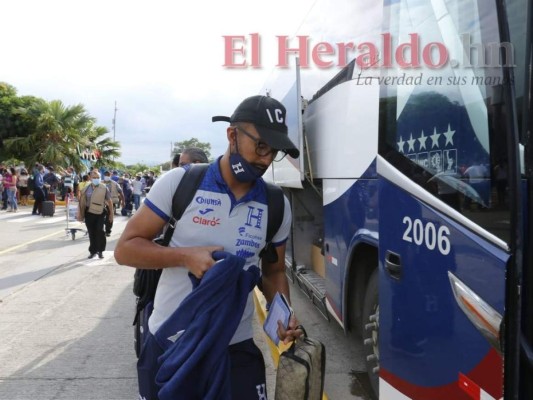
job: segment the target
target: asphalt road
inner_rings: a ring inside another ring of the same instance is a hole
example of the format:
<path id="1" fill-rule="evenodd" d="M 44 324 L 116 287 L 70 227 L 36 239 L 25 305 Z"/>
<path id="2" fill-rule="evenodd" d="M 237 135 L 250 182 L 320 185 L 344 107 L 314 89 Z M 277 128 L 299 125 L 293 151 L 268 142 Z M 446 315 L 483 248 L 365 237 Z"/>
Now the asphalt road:
<path id="1" fill-rule="evenodd" d="M 18 213 L 0 212 L 0 361 L 0 400 L 30 400 L 137 399 L 136 376 L 131 323 L 133 318 L 134 298 L 132 292 L 133 269 L 115 264 L 112 250 L 127 221 L 126 217 L 118 216 L 103 259 L 87 259 L 88 238 L 79 230 L 74 241 L 67 231 L 66 208 L 58 206 L 54 217 L 31 216 L 31 207 L 21 207 Z M 364 369 L 362 347 L 358 341 L 346 337 L 336 322 L 327 322 L 314 308 L 296 286 L 291 285 L 293 308 L 310 335 L 324 342 L 327 349 L 326 377 L 325 386 L 328 398 L 333 400 L 356 399 L 367 399 L 353 377 L 352 370 L 359 371 Z M 255 324 L 255 338 L 264 352 L 267 363 L 270 399 L 273 395 L 275 370 L 260 326 Z M 83 225 L 70 221 L 67 227 L 83 229 Z"/>

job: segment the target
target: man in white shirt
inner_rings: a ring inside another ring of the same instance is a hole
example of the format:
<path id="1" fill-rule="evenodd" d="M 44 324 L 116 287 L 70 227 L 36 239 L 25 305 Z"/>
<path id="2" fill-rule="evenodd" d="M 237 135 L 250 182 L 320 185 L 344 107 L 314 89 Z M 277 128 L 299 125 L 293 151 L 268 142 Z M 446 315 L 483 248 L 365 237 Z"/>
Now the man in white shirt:
<path id="1" fill-rule="evenodd" d="M 228 147 L 224 155 L 210 165 L 193 199 L 178 222 L 168 248 L 152 243 L 153 238 L 161 232 L 172 214 L 172 201 L 174 193 L 185 172 L 183 168 L 172 169 L 157 180 L 148 194 L 143 207 L 130 220 L 116 246 L 115 257 L 118 263 L 139 268 L 163 269 L 156 293 L 153 313 L 149 321 L 150 335 L 146 341 L 138 365 L 140 387 L 146 377 L 140 374 L 153 374 L 151 388 L 141 387 L 140 398 L 156 399 L 159 387 L 155 384 L 155 372 L 144 367 L 157 365 L 157 344 L 152 336 L 193 289 L 188 274 L 200 279 L 215 263 L 211 253 L 222 249 L 245 259 L 244 270 L 254 265 L 262 265 L 262 286 L 266 299 L 270 302 L 278 291 L 289 299 L 289 287 L 285 273 L 285 249 L 292 218 L 290 206 L 286 197 L 282 224 L 272 239 L 279 259 L 275 263 L 260 262 L 259 253 L 266 243 L 268 207 L 265 184 L 261 177 L 272 162 L 288 154 L 295 158 L 299 157 L 299 152 L 288 136 L 285 120 L 286 112 L 284 106 L 275 99 L 264 96 L 254 96 L 246 99 L 239 105 L 231 117 L 214 117 L 212 121 L 225 121 L 231 123 L 227 129 Z M 266 399 L 266 390 L 264 363 L 261 353 L 253 342 L 252 322 L 254 309 L 252 296 L 250 292 L 245 310 L 228 348 L 231 359 L 231 399 L 236 400 Z M 301 335 L 296 317 L 292 316 L 287 327 L 279 325 L 278 334 L 281 340 L 287 342 Z M 191 376 L 191 386 L 195 382 Z"/>

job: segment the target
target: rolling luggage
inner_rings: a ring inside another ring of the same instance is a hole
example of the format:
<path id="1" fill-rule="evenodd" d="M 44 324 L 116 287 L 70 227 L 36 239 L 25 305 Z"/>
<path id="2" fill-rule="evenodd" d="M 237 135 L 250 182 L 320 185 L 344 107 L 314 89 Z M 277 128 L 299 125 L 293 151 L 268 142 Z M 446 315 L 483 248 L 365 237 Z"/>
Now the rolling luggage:
<path id="1" fill-rule="evenodd" d="M 42 204 L 42 208 L 41 213 L 43 217 L 46 216 L 50 216 L 50 217 L 54 216 L 55 210 L 55 203 L 52 201 L 48 201 L 43 201 Z"/>
<path id="2" fill-rule="evenodd" d="M 49 192 L 47 198 L 48 196 L 47 200 L 50 201 L 52 201 L 54 204 L 56 200 L 56 194 L 52 192 Z"/>

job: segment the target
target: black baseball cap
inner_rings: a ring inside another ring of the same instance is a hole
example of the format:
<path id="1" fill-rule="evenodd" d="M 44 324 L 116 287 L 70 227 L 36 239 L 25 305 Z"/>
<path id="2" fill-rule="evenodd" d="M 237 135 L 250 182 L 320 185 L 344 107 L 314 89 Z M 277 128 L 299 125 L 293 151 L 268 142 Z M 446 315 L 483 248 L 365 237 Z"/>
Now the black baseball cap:
<path id="1" fill-rule="evenodd" d="M 244 99 L 238 106 L 231 117 L 219 116 L 212 117 L 212 122 L 223 121 L 231 123 L 244 122 L 253 123 L 263 141 L 267 143 L 271 148 L 285 152 L 294 158 L 298 158 L 300 153 L 298 149 L 289 138 L 286 123 L 286 109 L 280 102 L 273 98 L 267 96 L 257 95 Z"/>

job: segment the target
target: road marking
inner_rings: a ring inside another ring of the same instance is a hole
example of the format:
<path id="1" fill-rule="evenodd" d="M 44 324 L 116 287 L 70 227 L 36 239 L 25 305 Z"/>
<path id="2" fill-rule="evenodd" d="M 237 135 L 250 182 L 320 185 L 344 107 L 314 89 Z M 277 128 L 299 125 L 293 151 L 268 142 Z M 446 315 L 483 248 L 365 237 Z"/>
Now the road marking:
<path id="1" fill-rule="evenodd" d="M 27 222 L 32 220 L 36 220 L 36 217 L 31 215 L 30 216 L 20 217 L 16 218 L 6 219 L 6 222 L 11 223 L 20 223 Z"/>
<path id="2" fill-rule="evenodd" d="M 56 222 L 66 222 L 66 217 L 42 217 L 41 220 L 40 220 L 35 223 L 40 224 L 48 224 Z"/>
<path id="3" fill-rule="evenodd" d="M 20 248 L 28 245 L 59 234 L 59 233 L 63 233 L 66 231 L 63 229 L 55 232 L 45 236 L 40 237 L 36 239 L 20 244 L 4 250 L 0 251 L 0 255 L 13 251 Z"/>

